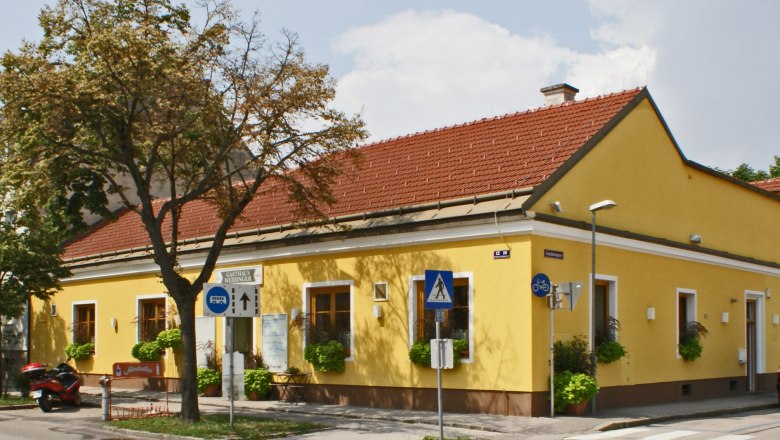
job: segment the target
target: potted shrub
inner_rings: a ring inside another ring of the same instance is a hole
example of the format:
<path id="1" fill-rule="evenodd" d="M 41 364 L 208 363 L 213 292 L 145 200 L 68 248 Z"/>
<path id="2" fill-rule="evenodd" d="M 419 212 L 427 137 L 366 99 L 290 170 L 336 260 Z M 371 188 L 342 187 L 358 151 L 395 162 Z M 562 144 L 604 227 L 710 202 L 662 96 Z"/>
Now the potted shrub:
<path id="1" fill-rule="evenodd" d="M 141 341 L 134 345 L 131 350 L 131 355 L 135 358 L 140 361 L 156 361 L 160 359 L 161 355 L 161 349 L 157 341 Z"/>
<path id="2" fill-rule="evenodd" d="M 614 362 L 624 357 L 627 353 L 624 347 L 617 340 L 617 332 L 620 328 L 620 323 L 616 318 L 609 316 L 608 318 L 606 331 L 597 332 L 595 339 L 595 349 L 596 359 L 598 363 L 609 364 Z"/>
<path id="3" fill-rule="evenodd" d="M 258 400 L 268 394 L 272 387 L 272 373 L 265 369 L 247 369 L 244 373 L 244 390 L 245 394 L 249 400 Z"/>
<path id="4" fill-rule="evenodd" d="M 424 367 L 426 366 L 430 367 L 431 359 L 430 343 L 422 341 L 415 341 L 409 351 L 409 358 L 412 362 L 416 364 Z"/>
<path id="5" fill-rule="evenodd" d="M 328 372 L 338 372 L 340 373 L 345 371 L 345 354 L 343 345 L 339 341 L 332 340 L 325 343 L 311 343 L 307 345 L 304 351 L 304 359 L 312 364 L 317 371 Z"/>
<path id="6" fill-rule="evenodd" d="M 565 411 L 570 415 L 583 415 L 587 406 L 587 402 L 595 396 L 599 389 L 596 379 L 586 374 L 580 373 L 573 373 L 569 371 L 565 371 L 554 376 L 554 387 L 555 407 L 556 411 L 561 412 Z"/>
<path id="7" fill-rule="evenodd" d="M 213 397 L 219 395 L 219 388 L 221 384 L 221 376 L 220 372 L 214 369 L 206 368 L 199 368 L 197 371 L 197 388 L 199 393 L 206 397 Z"/>
<path id="8" fill-rule="evenodd" d="M 172 329 L 161 331 L 157 336 L 156 341 L 160 348 L 163 349 L 167 348 L 180 349 L 182 344 L 181 330 L 177 328 Z"/>
<path id="9" fill-rule="evenodd" d="M 560 373 L 567 371 L 574 373 L 579 373 L 590 374 L 591 370 L 591 354 L 588 348 L 588 342 L 584 335 L 576 335 L 573 339 L 566 341 L 555 341 L 553 346 L 554 350 L 554 371 Z"/>
<path id="10" fill-rule="evenodd" d="M 686 361 L 692 361 L 700 357 L 704 347 L 701 346 L 700 339 L 707 336 L 708 332 L 705 326 L 696 321 L 692 321 L 687 324 L 680 341 L 678 348 L 681 357 Z"/>
<path id="11" fill-rule="evenodd" d="M 91 343 L 73 343 L 66 346 L 65 351 L 68 357 L 76 361 L 85 360 L 89 358 L 94 351 L 95 344 L 90 342 Z"/>
<path id="12" fill-rule="evenodd" d="M 617 361 L 626 355 L 626 350 L 618 341 L 611 339 L 607 339 L 596 347 L 597 362 L 604 364 L 608 364 Z"/>

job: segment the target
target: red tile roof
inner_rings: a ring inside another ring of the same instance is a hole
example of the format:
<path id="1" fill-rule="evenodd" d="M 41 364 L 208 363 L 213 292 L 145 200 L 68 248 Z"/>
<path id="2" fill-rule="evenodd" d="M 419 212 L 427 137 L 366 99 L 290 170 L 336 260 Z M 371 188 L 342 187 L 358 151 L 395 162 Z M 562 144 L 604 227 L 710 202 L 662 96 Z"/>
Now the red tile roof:
<path id="1" fill-rule="evenodd" d="M 362 165 L 357 168 L 351 166 L 332 188 L 337 202 L 327 213 L 332 216 L 379 211 L 384 209 L 534 187 L 542 183 L 644 89 L 635 89 L 605 96 L 561 104 L 424 132 L 362 146 Z M 67 246 L 65 258 L 93 255 L 147 245 L 149 241 L 138 216 L 130 212 L 123 212 L 115 222 L 102 224 Z M 239 231 L 290 223 L 292 216 L 286 193 L 257 195 L 231 230 Z M 219 222 L 212 208 L 204 202 L 189 203 L 183 212 L 180 230 L 182 239 L 213 235 Z"/>
<path id="2" fill-rule="evenodd" d="M 780 177 L 776 177 L 778 178 L 773 178 L 759 181 L 751 182 L 751 184 L 767 191 L 771 192 L 780 193 Z"/>

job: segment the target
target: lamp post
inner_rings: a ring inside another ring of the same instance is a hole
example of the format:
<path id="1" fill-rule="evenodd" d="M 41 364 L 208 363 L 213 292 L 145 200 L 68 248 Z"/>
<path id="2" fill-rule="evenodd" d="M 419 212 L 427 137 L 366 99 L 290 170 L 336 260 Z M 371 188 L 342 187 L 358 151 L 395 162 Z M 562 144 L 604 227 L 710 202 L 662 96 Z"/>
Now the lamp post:
<path id="1" fill-rule="evenodd" d="M 591 304 L 593 304 L 596 288 L 596 212 L 600 210 L 605 210 L 613 208 L 617 206 L 614 201 L 607 199 L 588 206 L 591 213 L 592 244 L 591 255 L 592 264 L 591 277 Z M 596 373 L 596 363 L 595 354 L 592 350 L 591 355 L 591 371 L 594 378 Z M 591 410 L 594 415 L 596 411 L 596 400 L 595 396 L 591 400 Z M 593 335 L 593 328 L 591 328 L 591 335 Z"/>

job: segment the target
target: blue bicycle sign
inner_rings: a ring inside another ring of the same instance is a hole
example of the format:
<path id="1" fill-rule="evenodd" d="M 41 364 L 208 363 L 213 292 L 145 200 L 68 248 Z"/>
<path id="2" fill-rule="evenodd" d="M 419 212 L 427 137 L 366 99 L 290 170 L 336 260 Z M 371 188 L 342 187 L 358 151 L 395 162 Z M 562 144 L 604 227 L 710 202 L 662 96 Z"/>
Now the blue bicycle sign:
<path id="1" fill-rule="evenodd" d="M 539 273 L 534 275 L 531 281 L 531 289 L 533 294 L 538 297 L 546 297 L 552 290 L 552 286 L 549 277 L 543 273 Z"/>

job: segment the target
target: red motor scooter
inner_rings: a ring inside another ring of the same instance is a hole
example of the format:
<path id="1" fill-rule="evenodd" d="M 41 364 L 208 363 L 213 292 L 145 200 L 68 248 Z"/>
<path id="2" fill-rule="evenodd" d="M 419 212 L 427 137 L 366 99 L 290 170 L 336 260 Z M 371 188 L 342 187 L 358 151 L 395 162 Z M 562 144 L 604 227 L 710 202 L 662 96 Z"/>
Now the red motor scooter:
<path id="1" fill-rule="evenodd" d="M 67 402 L 75 406 L 81 405 L 80 382 L 76 369 L 71 366 L 67 363 L 70 358 L 65 362 L 60 364 L 54 368 L 49 368 L 45 363 L 32 363 L 25 366 L 21 369 L 22 374 L 30 379 L 30 390 L 33 398 L 37 400 L 39 406 L 43 412 L 50 412 L 55 402 Z"/>

